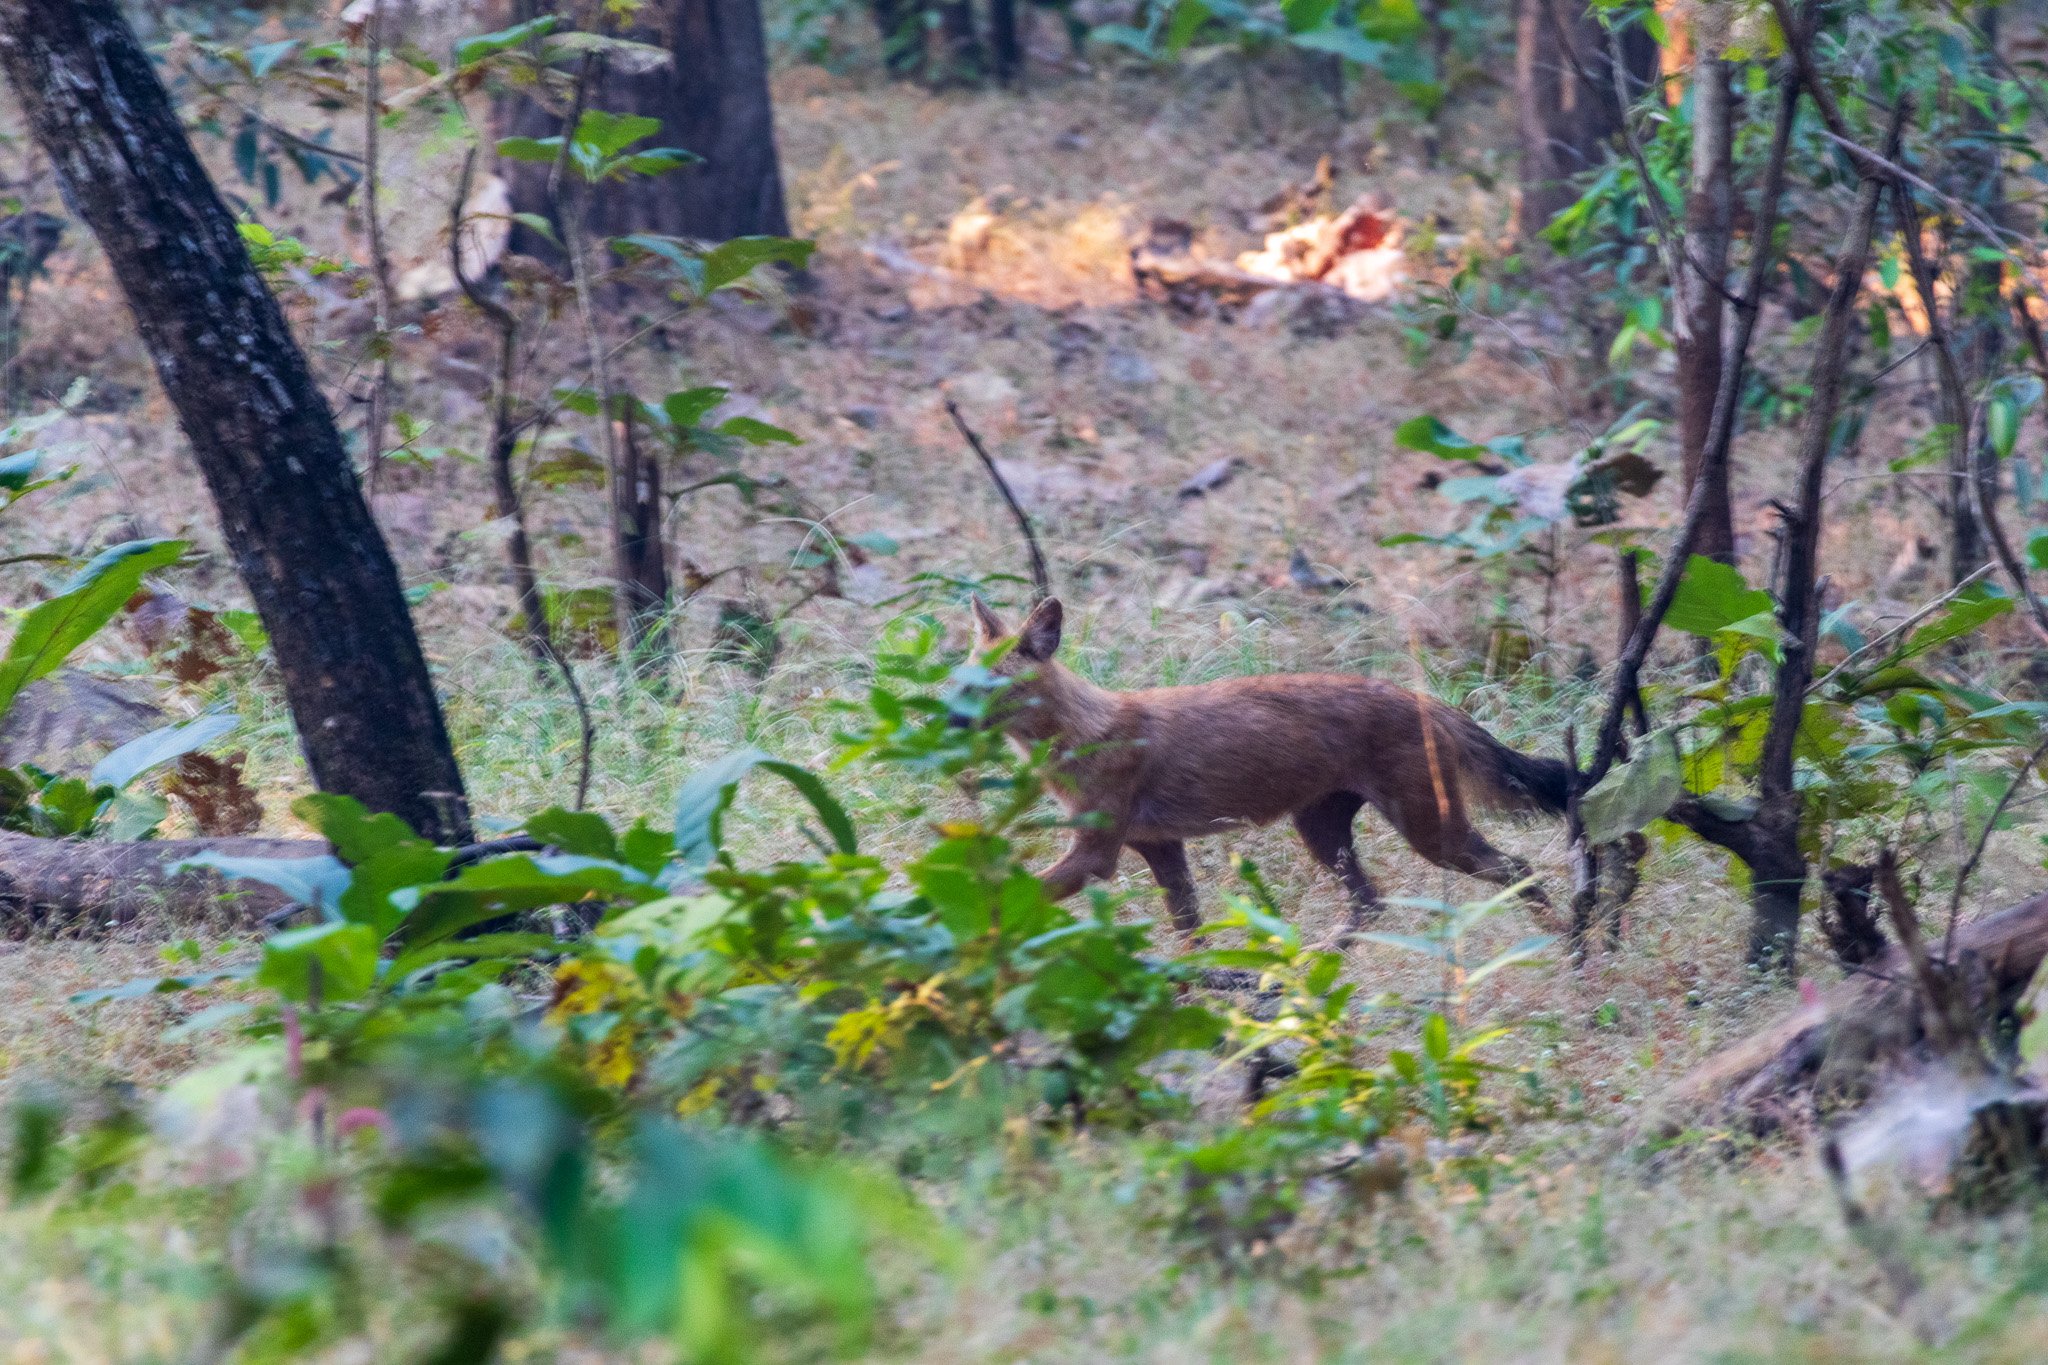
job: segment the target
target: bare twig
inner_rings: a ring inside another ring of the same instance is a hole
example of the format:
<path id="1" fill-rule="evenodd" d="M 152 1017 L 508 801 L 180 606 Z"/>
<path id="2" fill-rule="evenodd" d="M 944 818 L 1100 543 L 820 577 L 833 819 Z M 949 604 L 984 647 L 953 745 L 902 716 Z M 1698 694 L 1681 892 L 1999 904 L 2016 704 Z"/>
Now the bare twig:
<path id="1" fill-rule="evenodd" d="M 1030 557 L 1031 574 L 1039 601 L 1053 596 L 1047 564 L 1031 521 L 978 436 L 968 424 L 954 400 L 950 396 L 945 399 L 945 407 L 954 424 L 979 460 L 1006 504 L 1026 541 Z"/>

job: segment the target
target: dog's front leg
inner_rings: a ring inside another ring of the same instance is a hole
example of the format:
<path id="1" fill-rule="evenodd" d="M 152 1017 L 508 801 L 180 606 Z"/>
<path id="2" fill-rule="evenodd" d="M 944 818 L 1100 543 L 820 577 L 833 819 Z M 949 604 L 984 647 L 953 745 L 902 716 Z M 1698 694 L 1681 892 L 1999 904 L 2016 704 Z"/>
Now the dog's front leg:
<path id="1" fill-rule="evenodd" d="M 1096 828 L 1079 830 L 1066 854 L 1041 876 L 1047 898 L 1055 902 L 1072 896 L 1091 881 L 1108 879 L 1114 875 L 1123 840 L 1120 830 Z"/>

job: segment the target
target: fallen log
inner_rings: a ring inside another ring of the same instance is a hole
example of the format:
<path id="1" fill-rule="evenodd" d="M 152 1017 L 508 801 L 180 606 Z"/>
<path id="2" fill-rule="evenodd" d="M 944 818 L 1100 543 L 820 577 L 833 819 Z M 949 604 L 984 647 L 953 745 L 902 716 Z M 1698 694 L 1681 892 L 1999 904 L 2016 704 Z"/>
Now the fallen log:
<path id="1" fill-rule="evenodd" d="M 208 852 L 231 857 L 312 858 L 331 852 L 323 840 L 257 838 L 121 841 L 52 839 L 0 832 L 0 932 L 14 938 L 37 928 L 64 928 L 86 932 L 156 914 L 182 923 L 224 915 L 236 923 L 252 924 L 292 904 L 280 891 L 251 881 L 232 881 L 211 870 L 168 871 L 178 861 Z"/>
<path id="2" fill-rule="evenodd" d="M 1678 1125 L 1724 1124 L 1760 1134 L 1777 1130 L 1813 1106 L 1863 1098 L 1887 1068 L 1916 1058 L 1928 1049 L 1930 1012 L 1905 951 L 1895 946 L 1822 994 L 1705 1062 L 1669 1092 L 1660 1108 L 1662 1118 Z M 2010 1013 L 2048 955 L 2048 892 L 1957 928 L 1950 963 L 1980 1018 L 1995 1019 Z"/>

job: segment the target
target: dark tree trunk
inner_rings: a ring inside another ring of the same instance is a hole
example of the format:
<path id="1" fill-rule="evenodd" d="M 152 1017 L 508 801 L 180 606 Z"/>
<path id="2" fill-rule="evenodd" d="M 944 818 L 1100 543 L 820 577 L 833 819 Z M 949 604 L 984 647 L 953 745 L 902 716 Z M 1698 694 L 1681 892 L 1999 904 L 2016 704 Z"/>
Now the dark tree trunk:
<path id="1" fill-rule="evenodd" d="M 1604 161 L 1623 114 L 1603 31 L 1578 0 L 1516 0 L 1516 83 L 1520 156 L 1521 203 L 1517 220 L 1522 237 L 1532 237 L 1578 197 L 1573 179 Z M 1634 98 L 1656 71 L 1656 47 L 1639 26 L 1629 30 L 1622 43 L 1626 86 Z"/>
<path id="2" fill-rule="evenodd" d="M 235 225 L 187 142 L 180 120 L 146 55 L 112 0 L 0 0 L 0 62 L 75 211 L 101 243 L 214 497 L 225 540 L 268 631 L 311 774 L 322 789 L 352 795 L 374 810 L 392 812 L 443 843 L 466 843 L 469 823 L 460 776 L 395 567 L 363 498 L 330 411 L 275 301 L 251 263 Z"/>
<path id="3" fill-rule="evenodd" d="M 1882 181 L 1866 172 L 1851 228 L 1836 265 L 1836 279 L 1815 347 L 1810 396 L 1800 441 L 1799 501 L 1786 515 L 1783 580 L 1779 590 L 1779 621 L 1785 640 L 1759 765 L 1759 809 L 1751 824 L 1752 849 L 1744 856 L 1751 870 L 1753 915 L 1749 948 L 1750 964 L 1790 975 L 1794 972 L 1802 895 L 1808 872 L 1799 838 L 1804 802 L 1795 774 L 1796 745 L 1813 679 L 1819 620 L 1819 553 L 1824 513 L 1824 474 L 1836 419 L 1846 389 L 1856 327 L 1856 305 L 1870 257 Z M 1900 100 L 1884 147 L 1885 157 L 1896 158 L 1908 102 Z"/>
<path id="4" fill-rule="evenodd" d="M 1717 458 L 1709 445 L 1723 367 L 1724 298 L 1733 222 L 1732 116 L 1729 66 L 1713 54 L 1701 49 L 1692 64 L 1693 156 L 1684 214 L 1684 258 L 1678 263 L 1682 280 L 1676 304 L 1677 410 L 1684 491 L 1688 498 L 1702 481 L 1707 501 L 1695 553 L 1733 563 L 1734 551 L 1729 465 L 1725 443 Z"/>
<path id="5" fill-rule="evenodd" d="M 922 6 L 906 0 L 871 0 L 871 9 L 883 47 L 885 66 L 890 75 L 900 78 L 914 77 L 922 71 L 925 63 L 925 35 L 921 22 Z"/>
<path id="6" fill-rule="evenodd" d="M 787 235 L 789 227 L 775 141 L 765 42 L 758 0 L 657 0 L 640 10 L 644 21 L 621 36 L 666 48 L 674 57 L 669 66 L 636 76 L 607 71 L 588 94 L 587 108 L 659 118 L 658 144 L 685 148 L 704 161 L 669 174 L 607 183 L 590 195 L 586 227 L 599 238 L 646 232 L 713 241 L 753 235 Z M 502 166 L 516 210 L 552 216 L 546 164 L 505 162 Z M 530 100 L 508 100 L 500 109 L 501 134 L 546 137 L 559 133 L 559 117 Z M 541 235 L 523 227 L 515 229 L 513 250 L 557 260 L 561 251 Z"/>
<path id="7" fill-rule="evenodd" d="M 939 18 L 939 30 L 945 51 L 947 68 L 944 74 L 947 80 L 971 83 L 978 82 L 986 72 L 984 52 L 975 22 L 972 0 L 939 0 L 937 7 Z"/>
<path id="8" fill-rule="evenodd" d="M 998 81 L 1009 84 L 1021 78 L 1024 68 L 1024 56 L 1018 20 L 1017 0 L 989 0 L 989 46 L 993 73 Z"/>
<path id="9" fill-rule="evenodd" d="M 658 643 L 668 602 L 669 588 L 662 520 L 660 453 L 644 449 L 636 421 L 624 420 L 619 472 L 613 480 L 614 558 L 621 654 L 633 654 Z"/>

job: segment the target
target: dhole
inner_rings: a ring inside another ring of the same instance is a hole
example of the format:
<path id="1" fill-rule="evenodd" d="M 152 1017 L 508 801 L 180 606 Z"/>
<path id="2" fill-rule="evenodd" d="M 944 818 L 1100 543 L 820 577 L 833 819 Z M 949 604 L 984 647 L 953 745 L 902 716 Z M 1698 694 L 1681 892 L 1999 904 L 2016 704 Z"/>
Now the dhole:
<path id="1" fill-rule="evenodd" d="M 1095 817 L 1076 831 L 1070 850 L 1042 877 L 1049 897 L 1065 899 L 1093 880 L 1110 878 L 1126 845 L 1146 860 L 1182 933 L 1197 929 L 1197 900 L 1183 841 L 1290 816 L 1310 855 L 1340 878 L 1350 896 L 1349 929 L 1355 930 L 1380 908 L 1377 890 L 1358 862 L 1352 839 L 1353 819 L 1366 804 L 1379 810 L 1418 853 L 1438 865 L 1506 886 L 1528 875 L 1527 864 L 1493 847 L 1468 821 L 1468 800 L 1492 807 L 1563 813 L 1573 775 L 1565 762 L 1523 755 L 1498 742 L 1470 717 L 1448 705 L 1381 681 L 1357 676 L 1309 674 L 1242 677 L 1199 685 L 1120 692 L 1097 687 L 1056 662 L 1064 611 L 1056 598 L 1039 602 L 1012 637 L 979 596 L 973 599 L 979 657 L 1009 682 L 997 703 L 996 721 L 1020 747 L 1053 742 L 1056 793 L 1072 815 Z"/>

